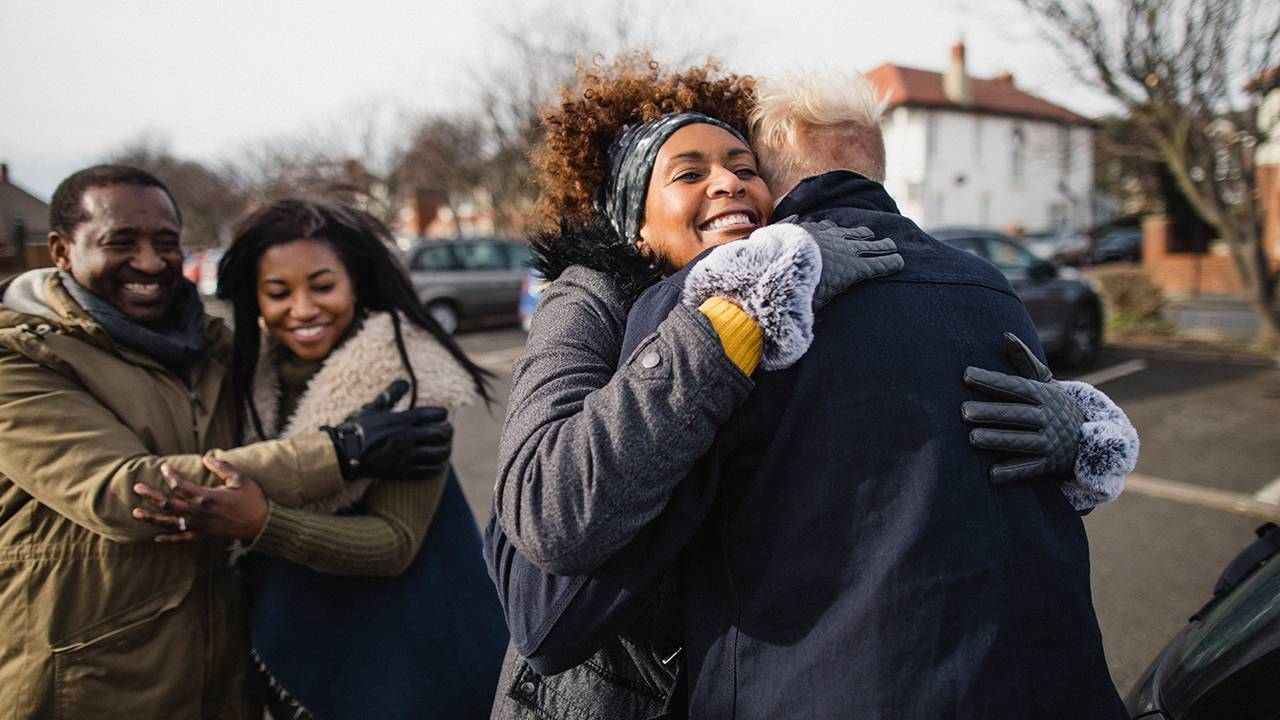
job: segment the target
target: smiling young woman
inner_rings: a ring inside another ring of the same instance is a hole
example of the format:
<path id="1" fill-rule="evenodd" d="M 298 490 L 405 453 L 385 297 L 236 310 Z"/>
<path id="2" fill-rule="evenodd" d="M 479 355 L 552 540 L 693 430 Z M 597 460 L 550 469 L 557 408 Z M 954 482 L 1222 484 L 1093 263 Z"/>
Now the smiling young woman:
<path id="1" fill-rule="evenodd" d="M 343 263 L 331 245 L 326 241 L 314 239 L 301 239 L 268 248 L 258 260 L 258 306 L 266 331 L 299 359 L 312 360 L 326 357 L 347 333 L 355 317 L 356 300 L 352 280 Z"/>

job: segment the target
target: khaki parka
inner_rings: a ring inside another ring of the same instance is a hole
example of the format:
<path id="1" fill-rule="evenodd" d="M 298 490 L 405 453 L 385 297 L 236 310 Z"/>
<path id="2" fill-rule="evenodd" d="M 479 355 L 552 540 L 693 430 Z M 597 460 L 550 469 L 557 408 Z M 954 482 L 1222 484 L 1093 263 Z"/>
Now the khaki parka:
<path id="1" fill-rule="evenodd" d="M 242 718 L 260 715 L 248 679 L 249 649 L 242 591 L 222 541 L 155 543 L 156 529 L 130 517 L 139 502 L 131 487 L 138 482 L 163 488 L 159 467 L 166 461 L 184 476 L 209 487 L 222 482 L 204 470 L 200 455 L 212 451 L 257 481 L 275 502 L 292 507 L 333 495 L 343 484 L 328 436 L 321 432 L 234 449 L 234 408 L 228 383 L 229 332 L 221 320 L 208 321 L 209 355 L 193 369 L 191 387 L 146 355 L 118 347 L 64 289 L 55 271 L 35 271 L 0 285 L 0 543 L 0 718 Z M 22 312 L 10 306 L 21 295 Z"/>

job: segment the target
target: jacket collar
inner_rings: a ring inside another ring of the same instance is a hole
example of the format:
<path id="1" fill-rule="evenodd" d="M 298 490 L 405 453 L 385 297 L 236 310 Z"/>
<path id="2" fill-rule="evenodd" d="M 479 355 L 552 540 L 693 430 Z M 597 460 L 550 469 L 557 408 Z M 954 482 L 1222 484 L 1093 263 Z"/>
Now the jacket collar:
<path id="1" fill-rule="evenodd" d="M 843 207 L 896 214 L 900 214 L 896 204 L 881 184 L 852 171 L 837 170 L 804 179 L 783 198 L 774 209 L 771 220 L 775 222 L 792 215 L 806 216 L 817 211 Z"/>
<path id="2" fill-rule="evenodd" d="M 0 327 L 12 327 L 24 323 L 35 325 L 44 322 L 54 323 L 67 335 L 128 358 L 137 364 L 164 369 L 157 361 L 143 353 L 120 346 L 113 341 L 108 333 L 79 305 L 62 284 L 57 270 L 53 268 L 42 268 L 29 271 L 0 284 Z M 210 357 L 218 357 L 230 348 L 229 331 L 220 319 L 205 316 L 206 351 Z"/>

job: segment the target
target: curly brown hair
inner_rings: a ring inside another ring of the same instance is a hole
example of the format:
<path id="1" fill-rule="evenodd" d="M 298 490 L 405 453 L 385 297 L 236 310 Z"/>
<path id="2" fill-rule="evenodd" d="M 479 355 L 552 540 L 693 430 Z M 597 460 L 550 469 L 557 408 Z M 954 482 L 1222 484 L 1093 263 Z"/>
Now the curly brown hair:
<path id="1" fill-rule="evenodd" d="M 681 71 L 666 69 L 646 52 L 626 53 L 607 63 L 598 57 L 589 65 L 579 65 L 576 84 L 560 88 L 560 102 L 544 111 L 545 139 L 533 152 L 532 159 L 539 190 L 538 217 L 543 226 L 554 226 L 562 220 L 585 223 L 592 215 L 594 192 L 608 175 L 608 150 L 615 137 L 628 124 L 648 121 L 671 112 L 694 110 L 718 119 L 734 127 L 748 137 L 749 115 L 754 103 L 756 82 L 753 77 L 724 73 L 714 59 Z"/>

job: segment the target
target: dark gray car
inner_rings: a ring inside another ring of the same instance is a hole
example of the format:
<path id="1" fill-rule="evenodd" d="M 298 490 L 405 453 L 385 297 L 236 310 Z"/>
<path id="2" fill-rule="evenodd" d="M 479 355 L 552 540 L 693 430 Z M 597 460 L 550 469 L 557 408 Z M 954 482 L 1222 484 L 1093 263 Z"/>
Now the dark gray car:
<path id="1" fill-rule="evenodd" d="M 1215 587 L 1213 597 L 1160 653 L 1130 693 L 1125 703 L 1133 719 L 1150 720 L 1275 720 L 1280 717 L 1280 528 L 1271 522 L 1257 529 L 1258 539 L 1246 548 L 1227 566 Z"/>
<path id="2" fill-rule="evenodd" d="M 992 263 L 1003 272 L 1025 305 L 1035 325 L 1046 354 L 1054 356 L 1070 368 L 1081 368 L 1093 363 L 1101 346 L 1103 323 L 1102 304 L 1090 284 L 1075 271 L 1038 258 L 1013 238 L 989 229 L 959 228 L 944 228 L 930 232 L 934 237 L 948 244 L 973 253 Z"/>
<path id="3" fill-rule="evenodd" d="M 469 238 L 446 240 L 427 240 L 414 245 L 406 254 L 406 261 L 413 284 L 424 304 L 443 329 L 451 333 L 461 324 L 472 322 L 515 322 L 522 283 L 530 255 L 528 247 L 523 241 L 498 238 Z"/>

